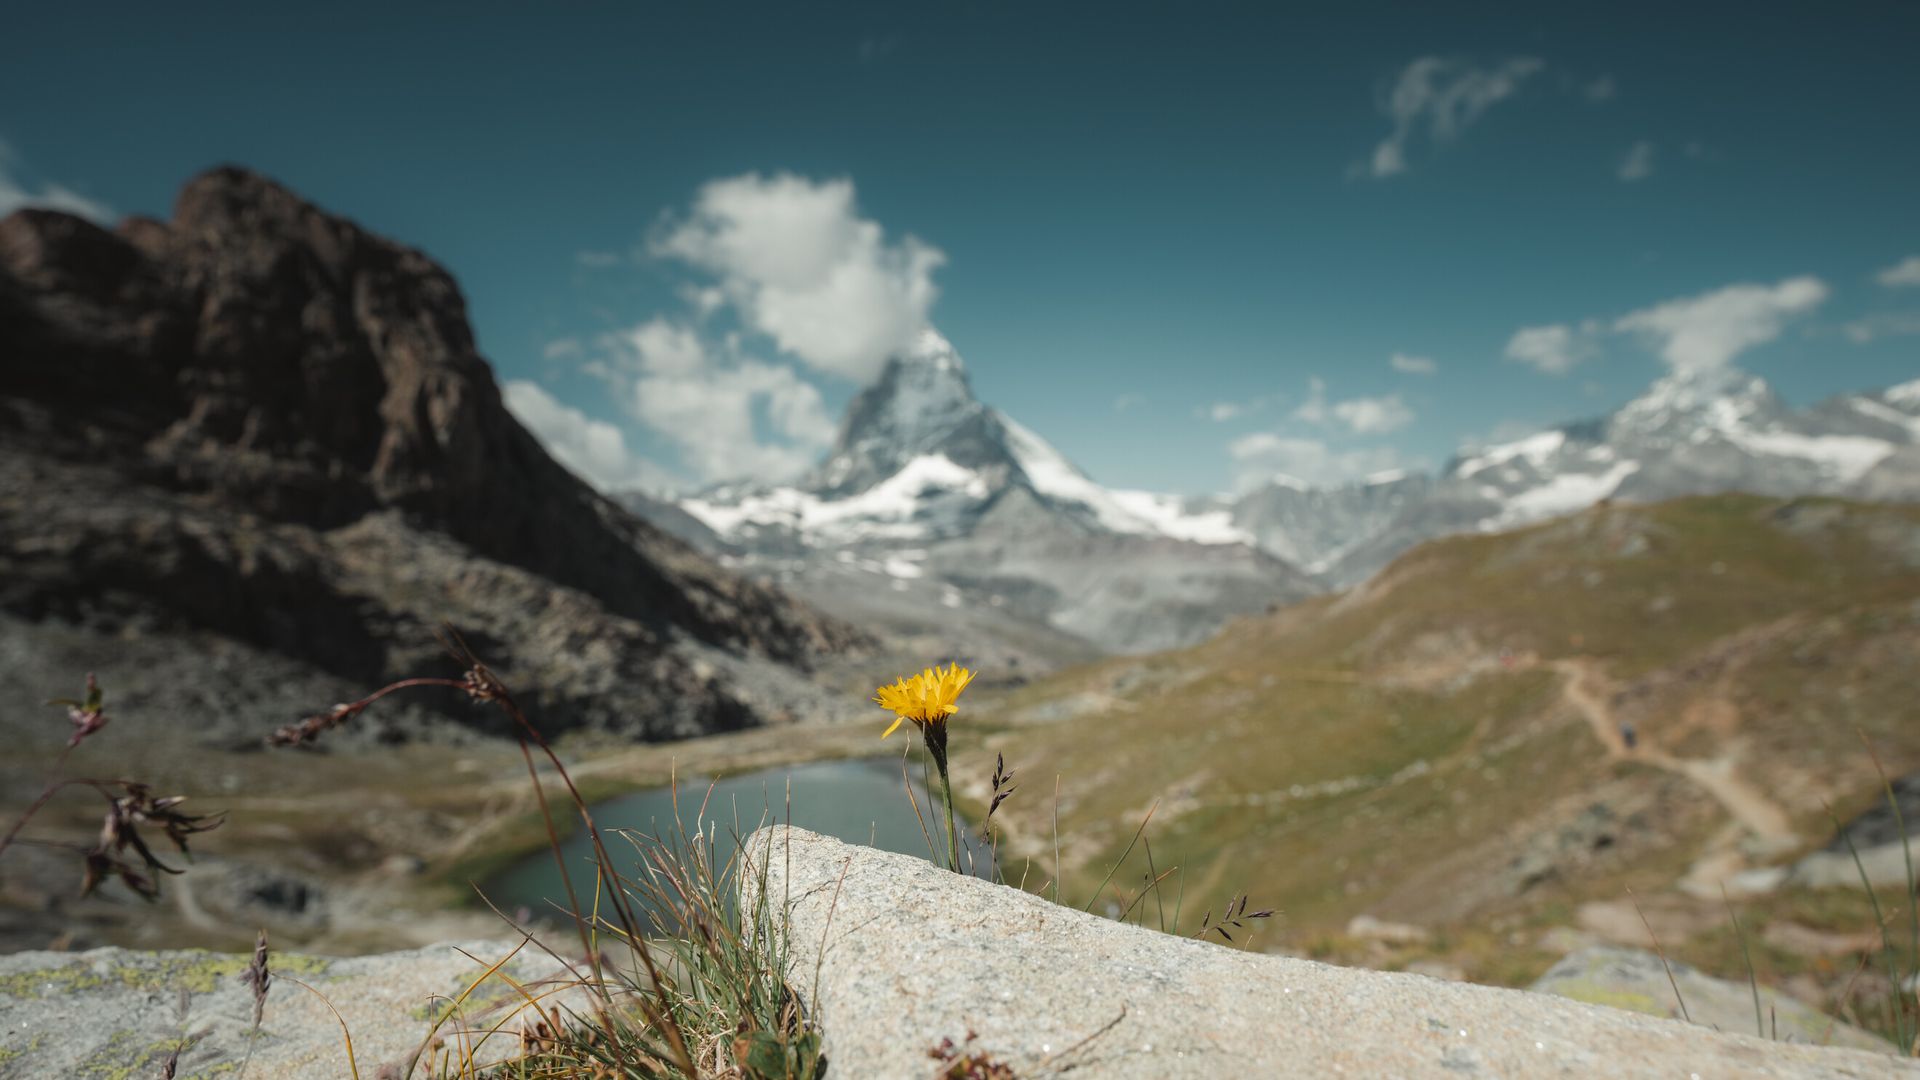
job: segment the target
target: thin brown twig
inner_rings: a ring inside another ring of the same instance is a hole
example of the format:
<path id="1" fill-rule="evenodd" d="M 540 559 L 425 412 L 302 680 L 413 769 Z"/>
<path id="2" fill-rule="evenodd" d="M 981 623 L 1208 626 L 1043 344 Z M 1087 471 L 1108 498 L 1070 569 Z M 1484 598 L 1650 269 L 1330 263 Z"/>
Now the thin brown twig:
<path id="1" fill-rule="evenodd" d="M 1627 893 L 1648 933 L 1656 952 L 1662 963 L 1674 993 L 1683 1018 L 1691 1024 L 1691 1019 L 1670 964 L 1662 946 L 1631 888 L 1627 888 Z"/>

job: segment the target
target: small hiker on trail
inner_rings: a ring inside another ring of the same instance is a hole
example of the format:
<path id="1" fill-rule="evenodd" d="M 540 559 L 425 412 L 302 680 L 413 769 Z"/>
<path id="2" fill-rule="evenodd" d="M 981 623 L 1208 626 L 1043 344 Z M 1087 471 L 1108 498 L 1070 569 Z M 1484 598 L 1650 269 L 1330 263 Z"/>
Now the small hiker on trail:
<path id="1" fill-rule="evenodd" d="M 1626 750 L 1631 751 L 1636 748 L 1637 734 L 1634 725 L 1630 722 L 1622 721 L 1619 725 L 1619 732 L 1623 743 Z"/>

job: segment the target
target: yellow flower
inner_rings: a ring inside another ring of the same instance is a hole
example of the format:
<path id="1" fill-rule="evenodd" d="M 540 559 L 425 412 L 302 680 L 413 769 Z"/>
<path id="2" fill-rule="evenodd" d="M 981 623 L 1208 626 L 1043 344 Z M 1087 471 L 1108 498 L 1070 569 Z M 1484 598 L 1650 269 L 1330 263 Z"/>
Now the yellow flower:
<path id="1" fill-rule="evenodd" d="M 945 669 L 929 668 L 914 676 L 897 680 L 895 684 L 878 688 L 873 702 L 896 714 L 895 722 L 883 733 L 883 738 L 892 734 L 903 721 L 911 720 L 920 725 L 943 722 L 957 711 L 957 698 L 975 677 L 975 673 L 956 664 L 949 664 Z"/>

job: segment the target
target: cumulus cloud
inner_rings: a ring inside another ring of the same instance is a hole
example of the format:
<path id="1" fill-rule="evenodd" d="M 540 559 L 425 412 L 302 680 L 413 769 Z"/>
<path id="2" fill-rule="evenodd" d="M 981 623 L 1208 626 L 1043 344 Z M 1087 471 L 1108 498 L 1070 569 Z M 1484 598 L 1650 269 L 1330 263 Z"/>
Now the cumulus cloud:
<path id="1" fill-rule="evenodd" d="M 1429 357 L 1399 353 L 1395 352 L 1391 357 L 1389 362 L 1392 369 L 1401 373 L 1428 376 L 1436 375 L 1438 368 L 1437 362 Z"/>
<path id="2" fill-rule="evenodd" d="M 64 211 L 103 224 L 110 224 L 116 216 L 112 207 L 55 182 L 43 182 L 36 187 L 19 178 L 20 161 L 9 144 L 0 139 L 0 217 L 26 207 Z"/>
<path id="3" fill-rule="evenodd" d="M 1239 437 L 1228 446 L 1234 465 L 1236 486 L 1243 491 L 1258 486 L 1278 476 L 1313 486 L 1334 486 L 1358 480 L 1376 473 L 1412 465 L 1393 447 L 1377 446 L 1341 449 L 1321 440 L 1269 432 L 1262 432 Z"/>
<path id="4" fill-rule="evenodd" d="M 1912 255 L 1880 271 L 1876 276 L 1876 281 L 1881 285 L 1887 287 L 1901 287 L 1920 286 L 1920 255 Z"/>
<path id="5" fill-rule="evenodd" d="M 705 482 L 746 477 L 767 481 L 788 480 L 808 467 L 831 442 L 835 429 L 819 391 L 788 366 L 771 364 L 739 353 L 736 342 L 709 343 L 694 327 L 660 316 L 603 341 L 613 354 L 607 377 L 631 416 L 674 443 L 685 467 Z"/>
<path id="6" fill-rule="evenodd" d="M 908 347 L 929 324 L 927 315 L 938 293 L 932 275 L 946 261 L 943 252 L 910 236 L 890 242 L 879 224 L 858 215 L 853 182 L 843 179 L 818 182 L 784 173 L 768 177 L 756 173 L 708 182 L 699 190 L 689 214 L 660 228 L 651 244 L 654 254 L 679 259 L 713 274 L 746 325 L 770 337 L 781 348 L 817 370 L 865 382 L 877 375 L 888 356 Z"/>
<path id="7" fill-rule="evenodd" d="M 1332 406 L 1332 414 L 1356 434 L 1377 434 L 1390 432 L 1406 426 L 1414 419 L 1414 412 L 1396 395 L 1372 398 L 1362 397 L 1340 401 Z"/>
<path id="8" fill-rule="evenodd" d="M 579 410 L 558 401 L 542 387 L 528 380 L 507 381 L 501 389 L 507 409 L 565 466 L 602 492 L 661 487 L 667 478 L 661 469 L 631 452 L 620 429 L 612 423 L 590 418 Z"/>
<path id="9" fill-rule="evenodd" d="M 1654 171 L 1655 146 L 1651 141 L 1641 140 L 1632 145 L 1617 166 L 1616 175 L 1623 182 L 1636 182 L 1648 178 Z"/>
<path id="10" fill-rule="evenodd" d="M 1565 323 L 1523 328 L 1515 332 L 1505 347 L 1505 356 L 1512 361 L 1526 364 L 1545 374 L 1564 375 L 1581 363 L 1597 354 L 1597 345 L 1594 339 L 1598 327 L 1591 320 L 1578 328 Z"/>
<path id="11" fill-rule="evenodd" d="M 1778 338 L 1786 322 L 1819 306 L 1829 294 L 1827 286 L 1816 277 L 1802 276 L 1783 280 L 1773 285 L 1737 284 L 1694 296 L 1672 300 L 1620 316 L 1613 324 L 1614 331 L 1637 334 L 1649 343 L 1676 373 L 1693 373 L 1726 367 L 1740 353 Z"/>
<path id="12" fill-rule="evenodd" d="M 1406 171 L 1408 143 L 1422 133 L 1435 145 L 1453 141 L 1495 104 L 1514 95 L 1524 82 L 1545 66 L 1539 58 L 1516 57 L 1492 68 L 1477 67 L 1457 59 L 1429 56 L 1414 60 L 1403 70 L 1380 106 L 1392 123 L 1390 134 L 1377 145 L 1363 171 L 1377 179 Z"/>

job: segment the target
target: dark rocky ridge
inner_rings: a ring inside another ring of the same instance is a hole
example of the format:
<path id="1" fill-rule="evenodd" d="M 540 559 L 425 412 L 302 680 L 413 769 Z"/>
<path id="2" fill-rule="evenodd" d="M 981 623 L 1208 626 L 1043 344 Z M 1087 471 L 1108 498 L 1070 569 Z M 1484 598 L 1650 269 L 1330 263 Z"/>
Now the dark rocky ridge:
<path id="1" fill-rule="evenodd" d="M 0 609 L 119 633 L 126 625 L 211 631 L 308 662 L 354 683 L 416 673 L 440 617 L 479 636 L 505 668 L 521 670 L 550 727 L 584 724 L 640 735 L 686 734 L 747 724 L 776 704 L 721 673 L 756 663 L 769 674 L 862 644 L 859 632 L 816 615 L 774 588 L 741 580 L 604 498 L 553 461 L 505 409 L 487 362 L 478 354 L 456 282 L 430 258 L 321 211 L 274 182 L 234 167 L 198 176 L 181 191 L 171 222 L 131 218 L 111 232 L 64 213 L 24 209 L 0 222 Z"/>

